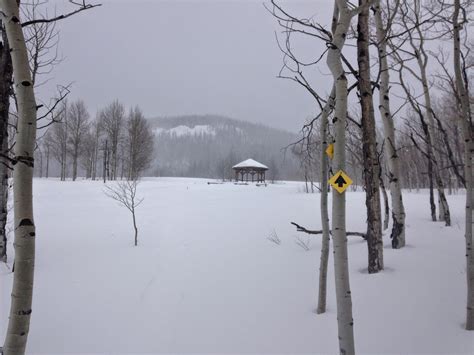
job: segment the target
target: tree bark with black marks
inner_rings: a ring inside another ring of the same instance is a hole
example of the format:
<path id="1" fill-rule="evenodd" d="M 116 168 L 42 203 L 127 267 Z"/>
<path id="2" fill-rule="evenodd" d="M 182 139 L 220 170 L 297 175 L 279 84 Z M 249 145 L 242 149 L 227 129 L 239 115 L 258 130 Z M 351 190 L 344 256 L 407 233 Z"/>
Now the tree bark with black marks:
<path id="1" fill-rule="evenodd" d="M 428 150 L 428 173 L 427 171 L 429 182 L 429 196 L 430 210 L 432 221 L 437 221 L 436 209 L 436 205 L 434 195 L 434 190 L 433 173 L 433 169 L 432 154 L 431 150 Z"/>
<path id="2" fill-rule="evenodd" d="M 358 16 L 357 35 L 357 57 L 359 70 L 358 73 L 358 83 L 361 111 L 362 144 L 365 188 L 366 192 L 367 224 L 368 270 L 369 274 L 376 273 L 384 269 L 381 211 L 379 175 L 379 164 L 377 150 L 375 122 L 372 91 L 370 74 L 369 29 L 369 15 L 368 0 L 359 0 L 359 6 L 363 7 Z"/>
<path id="3" fill-rule="evenodd" d="M 384 210 L 383 229 L 384 230 L 388 229 L 389 225 L 390 214 L 390 210 L 389 203 L 384 181 L 381 175 L 382 168 L 381 170 L 380 168 L 379 178 L 380 186 L 380 190 L 381 190 L 384 203 L 383 212 Z"/>
<path id="4" fill-rule="evenodd" d="M 352 313 L 352 300 L 350 288 L 346 228 L 346 218 L 345 193 L 339 193 L 333 188 L 332 221 L 332 232 L 333 238 L 334 260 L 338 328 L 339 350 L 341 354 L 355 354 L 354 335 L 354 323 Z M 333 21 L 336 25 L 332 40 L 328 45 L 327 64 L 331 72 L 335 85 L 335 112 L 333 120 L 335 141 L 334 146 L 333 171 L 345 170 L 345 135 L 348 99 L 348 82 L 342 62 L 341 52 L 345 42 L 352 17 L 358 13 L 354 10 L 349 10 L 348 2 L 344 0 L 336 0 L 337 11 L 335 11 Z"/>
<path id="5" fill-rule="evenodd" d="M 393 223 L 391 233 L 392 247 L 396 249 L 401 248 L 405 246 L 405 214 L 400 179 L 400 160 L 398 152 L 393 118 L 390 106 L 390 93 L 389 89 L 390 77 L 387 55 L 387 35 L 391 27 L 392 17 L 389 17 L 387 23 L 384 24 L 382 17 L 382 9 L 380 4 L 380 0 L 375 0 L 374 5 L 374 15 L 376 27 L 376 32 L 380 74 L 379 91 L 379 110 L 382 118 L 384 137 L 384 145 L 388 170 L 389 186 L 391 198 Z M 398 0 L 397 5 L 394 11 L 396 12 L 398 5 Z"/>
<path id="6" fill-rule="evenodd" d="M 441 219 L 445 222 L 446 226 L 450 226 L 451 222 L 449 206 L 444 191 L 444 183 L 441 176 L 439 163 L 440 159 L 436 151 L 433 146 L 433 141 L 435 137 L 435 125 L 432 102 L 430 93 L 427 73 L 428 57 L 425 48 L 425 34 L 420 23 L 421 9 L 421 5 L 420 0 L 416 0 L 412 10 L 406 3 L 402 5 L 401 20 L 403 26 L 407 31 L 408 42 L 413 52 L 409 54 L 416 60 L 419 72 L 417 73 L 409 68 L 405 67 L 420 83 L 422 87 L 423 97 L 424 116 L 426 117 L 428 130 L 427 141 L 428 139 L 427 149 L 431 157 L 433 165 L 433 175 L 435 184 L 438 191 Z"/>
<path id="7" fill-rule="evenodd" d="M 464 137 L 464 155 L 466 190 L 465 219 L 466 266 L 467 286 L 466 319 L 465 330 L 474 330 L 474 267 L 473 240 L 473 234 L 472 229 L 474 208 L 473 173 L 473 160 L 474 148 L 473 135 L 472 118 L 467 79 L 461 63 L 461 50 L 460 31 L 466 19 L 459 20 L 461 9 L 460 0 L 454 0 L 453 25 L 453 44 L 454 46 L 453 55 L 455 79 L 456 87 L 462 114 L 461 120 L 461 124 Z M 465 8 L 463 14 L 465 17 Z"/>
<path id="8" fill-rule="evenodd" d="M 326 309 L 327 285 L 327 271 L 329 258 L 330 240 L 329 211 L 328 213 L 328 164 L 329 166 L 328 156 L 326 152 L 328 145 L 328 117 L 333 108 L 334 104 L 335 89 L 334 86 L 326 104 L 323 109 L 321 116 L 320 128 L 321 142 L 321 182 L 320 187 L 321 191 L 320 206 L 322 233 L 322 239 L 319 274 L 319 285 L 317 309 L 316 311 L 318 314 L 325 313 Z"/>
<path id="9" fill-rule="evenodd" d="M 12 75 L 13 71 L 8 40 L 5 29 L 2 22 L 0 20 L 0 28 L 2 32 L 2 42 L 0 45 L 0 76 L 2 79 L 0 83 L 0 150 L 1 154 L 0 161 L 0 261 L 7 262 L 7 236 L 6 227 L 8 215 L 8 193 L 9 187 L 8 180 L 10 173 L 9 149 L 8 128 L 9 118 L 10 100 L 12 88 Z"/>
<path id="10" fill-rule="evenodd" d="M 25 354 L 29 330 L 32 306 L 35 253 L 35 228 L 33 216 L 32 186 L 34 161 L 34 152 L 36 136 L 36 103 L 24 35 L 21 25 L 19 11 L 19 6 L 16 0 L 1 0 L 2 16 L 11 50 L 14 79 L 14 86 L 18 107 L 18 118 L 16 140 L 14 156 L 13 187 L 14 196 L 15 258 L 15 265 L 9 322 L 3 350 L 4 355 Z"/>

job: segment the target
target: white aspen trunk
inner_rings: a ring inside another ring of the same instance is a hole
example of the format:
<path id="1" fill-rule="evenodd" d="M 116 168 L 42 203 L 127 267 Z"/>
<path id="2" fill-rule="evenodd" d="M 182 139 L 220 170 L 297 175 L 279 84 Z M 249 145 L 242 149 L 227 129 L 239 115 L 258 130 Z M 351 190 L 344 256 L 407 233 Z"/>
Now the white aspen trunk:
<path id="1" fill-rule="evenodd" d="M 367 223 L 368 274 L 377 273 L 384 269 L 383 258 L 383 248 L 382 231 L 379 174 L 380 167 L 378 160 L 376 144 L 376 134 L 371 81 L 370 74 L 369 27 L 369 9 L 367 5 L 368 0 L 359 0 L 359 6 L 367 6 L 358 14 L 357 37 L 357 58 L 359 70 L 358 85 L 360 96 L 362 133 L 362 141 L 364 176 L 366 195 Z"/>
<path id="2" fill-rule="evenodd" d="M 438 192 L 438 202 L 440 221 L 444 221 L 446 226 L 451 226 L 450 212 L 446 197 L 444 190 L 444 184 L 440 174 L 438 160 L 439 162 L 439 158 L 433 148 L 434 130 L 434 121 L 432 113 L 431 102 L 426 76 L 423 74 L 426 70 L 422 69 L 422 76 L 424 91 L 425 102 L 426 110 L 426 114 L 428 121 L 428 131 L 429 135 L 427 148 L 430 154 L 433 164 L 432 163 L 434 181 Z"/>
<path id="3" fill-rule="evenodd" d="M 346 214 L 345 207 L 345 193 L 339 193 L 333 188 L 332 226 L 336 295 L 338 328 L 339 350 L 340 354 L 355 354 L 354 335 L 354 323 L 352 315 L 352 301 L 350 288 L 346 230 L 345 221 Z M 334 125 L 335 140 L 333 166 L 334 171 L 345 170 L 345 127 L 347 112 L 347 105 L 348 85 L 341 59 L 341 53 L 352 18 L 354 14 L 349 11 L 347 2 L 343 0 L 335 0 L 338 8 L 337 19 L 332 20 L 337 22 L 332 42 L 328 47 L 327 64 L 332 74 L 336 89 L 335 112 L 333 121 Z"/>
<path id="4" fill-rule="evenodd" d="M 319 274 L 319 287 L 317 309 L 317 314 L 325 313 L 326 309 L 327 287 L 327 272 L 329 256 L 330 242 L 330 231 L 328 205 L 328 158 L 326 151 L 328 144 L 327 140 L 328 124 L 328 117 L 334 105 L 335 88 L 333 88 L 326 104 L 322 111 L 320 131 L 322 144 L 321 149 L 321 194 L 320 207 L 322 231 L 322 241 Z"/>
<path id="5" fill-rule="evenodd" d="M 14 158 L 16 162 L 13 174 L 14 203 L 15 251 L 15 265 L 9 322 L 3 350 L 5 355 L 24 354 L 28 337 L 32 305 L 35 253 L 35 229 L 33 216 L 32 187 L 34 160 L 34 149 L 36 137 L 36 103 L 24 35 L 21 26 L 19 11 L 19 6 L 16 0 L 0 0 L 6 30 L 11 50 L 14 78 L 14 84 L 18 105 L 18 120 Z"/>
<path id="6" fill-rule="evenodd" d="M 431 156 L 433 163 L 433 170 L 435 181 L 439 196 L 439 209 L 443 212 L 442 219 L 448 227 L 451 225 L 449 205 L 448 205 L 444 190 L 444 184 L 441 177 L 439 169 L 440 168 L 438 163 L 440 160 L 437 153 L 433 148 L 434 140 L 436 136 L 434 129 L 435 125 L 431 100 L 431 96 L 429 90 L 426 68 L 428 60 L 424 48 L 424 41 L 421 28 L 419 26 L 416 28 L 419 38 L 419 46 L 416 45 L 410 37 L 410 43 L 414 51 L 420 71 L 421 83 L 423 88 L 424 104 L 429 136 L 427 148 Z"/>
<path id="7" fill-rule="evenodd" d="M 473 216 L 474 211 L 473 207 L 474 203 L 473 178 L 473 162 L 474 158 L 473 154 L 474 150 L 474 146 L 472 138 L 472 131 L 471 133 L 471 137 L 467 143 L 466 141 L 466 161 L 465 165 L 466 172 L 469 171 L 466 175 L 466 203 L 465 232 L 466 254 L 466 266 L 467 288 L 466 319 L 465 330 L 474 330 L 474 256 L 472 248 L 473 244 L 473 236 L 472 232 Z"/>
<path id="8" fill-rule="evenodd" d="M 392 214 L 393 225 L 391 233 L 392 247 L 396 249 L 404 247 L 406 242 L 405 237 L 405 212 L 400 181 L 400 161 L 397 148 L 393 118 L 390 107 L 390 98 L 389 87 L 390 77 L 387 56 L 387 37 L 386 39 L 387 30 L 384 26 L 381 11 L 380 0 L 375 0 L 374 7 L 375 11 L 374 14 L 376 26 L 376 33 L 378 45 L 378 51 L 380 67 L 379 109 L 383 123 L 384 143 L 385 153 L 388 169 L 390 196 L 391 194 Z"/>
<path id="9" fill-rule="evenodd" d="M 460 32 L 460 25 L 458 20 L 460 9 L 460 0 L 454 0 L 453 26 L 454 62 L 454 67 L 456 86 L 459 97 L 462 115 L 461 120 L 461 125 L 465 142 L 464 149 L 465 176 L 466 184 L 465 227 L 466 261 L 467 291 L 466 314 L 466 319 L 465 330 L 474 330 L 474 257 L 472 248 L 473 242 L 472 224 L 473 224 L 473 202 L 474 197 L 473 186 L 473 155 L 474 149 L 470 107 L 467 86 L 464 80 L 461 65 Z"/>

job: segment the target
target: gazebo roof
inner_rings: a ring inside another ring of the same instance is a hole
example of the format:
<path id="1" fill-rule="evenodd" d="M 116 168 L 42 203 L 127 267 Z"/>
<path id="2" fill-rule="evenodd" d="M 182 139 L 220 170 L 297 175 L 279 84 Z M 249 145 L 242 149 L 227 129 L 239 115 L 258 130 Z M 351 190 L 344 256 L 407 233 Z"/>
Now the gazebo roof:
<path id="1" fill-rule="evenodd" d="M 246 168 L 263 169 L 268 170 L 269 168 L 263 164 L 256 161 L 252 159 L 248 159 L 246 160 L 241 162 L 237 164 L 232 167 L 234 169 L 242 169 Z"/>

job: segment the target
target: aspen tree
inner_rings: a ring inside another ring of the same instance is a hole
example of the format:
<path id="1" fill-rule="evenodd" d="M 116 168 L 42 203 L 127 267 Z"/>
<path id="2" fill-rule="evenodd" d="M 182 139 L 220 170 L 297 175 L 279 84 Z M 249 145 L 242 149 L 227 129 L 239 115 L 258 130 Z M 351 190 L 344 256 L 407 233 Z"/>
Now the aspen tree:
<path id="1" fill-rule="evenodd" d="M 8 128 L 11 90 L 12 72 L 12 66 L 9 46 L 7 37 L 1 21 L 0 22 L 0 28 L 2 32 L 2 40 L 3 44 L 0 48 L 0 76 L 2 79 L 0 85 L 0 151 L 2 155 L 0 163 L 0 261 L 7 262 L 7 237 L 6 226 L 8 214 L 8 202 L 9 186 L 8 182 L 9 174 L 9 149 Z"/>
<path id="2" fill-rule="evenodd" d="M 36 135 L 36 113 L 37 109 L 24 35 L 21 25 L 19 11 L 19 5 L 16 0 L 0 0 L 1 16 L 2 16 L 11 50 L 14 79 L 14 89 L 16 94 L 18 107 L 18 120 L 14 158 L 15 164 L 13 173 L 14 215 L 15 238 L 14 242 L 15 252 L 15 265 L 9 321 L 3 351 L 5 355 L 24 354 L 28 337 L 32 305 L 35 253 L 35 228 L 33 216 L 32 187 L 34 160 L 34 151 Z"/>
<path id="3" fill-rule="evenodd" d="M 412 5 L 413 9 L 405 2 L 401 8 L 401 22 L 406 31 L 408 42 L 413 52 L 409 54 L 415 59 L 418 66 L 419 72 L 417 73 L 407 66 L 404 66 L 422 86 L 423 96 L 424 101 L 423 106 L 425 110 L 424 115 L 427 121 L 427 150 L 433 164 L 433 174 L 439 198 L 440 220 L 444 220 L 447 227 L 451 225 L 449 206 L 444 191 L 444 183 L 440 174 L 439 155 L 433 146 L 435 135 L 435 123 L 433 113 L 433 109 L 427 74 L 428 56 L 425 49 L 425 32 L 423 31 L 420 19 L 421 13 L 421 0 L 415 0 Z M 403 61 L 398 53 L 394 53 L 398 59 Z"/>
<path id="4" fill-rule="evenodd" d="M 391 28 L 391 24 L 393 20 L 393 15 L 397 12 L 399 1 L 397 1 L 391 17 L 389 16 L 385 27 L 382 18 L 382 12 L 380 0 L 375 0 L 374 5 L 374 15 L 375 21 L 380 74 L 379 89 L 379 109 L 382 119 L 383 125 L 384 143 L 388 172 L 389 186 L 391 197 L 393 225 L 391 233 L 392 247 L 396 249 L 401 248 L 405 246 L 405 213 L 401 188 L 400 173 L 400 161 L 395 134 L 394 123 L 390 105 L 390 94 L 389 89 L 390 75 L 387 57 L 387 35 Z"/>
<path id="5" fill-rule="evenodd" d="M 376 273 L 380 271 L 384 268 L 383 259 L 383 249 L 380 195 L 379 174 L 379 166 L 376 142 L 376 134 L 371 81 L 370 75 L 369 28 L 369 15 L 368 0 L 359 0 L 359 6 L 364 8 L 358 13 L 357 40 L 358 82 L 361 110 L 362 145 L 363 155 L 364 176 L 366 193 L 367 221 L 368 273 Z"/>
<path id="6" fill-rule="evenodd" d="M 462 24 L 459 20 L 459 16 L 461 8 L 460 4 L 460 0 L 454 0 L 454 9 L 452 21 L 453 25 L 453 51 L 454 71 L 456 88 L 460 103 L 462 115 L 461 122 L 464 138 L 465 179 L 466 183 L 465 228 L 466 258 L 467 293 L 466 322 L 465 326 L 466 330 L 474 330 L 474 257 L 472 248 L 473 240 L 472 226 L 473 220 L 473 202 L 474 197 L 473 188 L 473 155 L 474 149 L 469 96 L 462 69 L 461 60 L 461 51 L 460 32 Z"/>
<path id="7" fill-rule="evenodd" d="M 83 100 L 79 100 L 72 103 L 67 114 L 68 115 L 67 124 L 69 135 L 67 141 L 72 160 L 72 180 L 75 181 L 77 177 L 78 165 L 78 161 L 84 141 L 86 135 L 89 129 L 89 113 Z"/>
<path id="8" fill-rule="evenodd" d="M 355 354 L 352 309 L 352 300 L 350 288 L 346 228 L 345 193 L 340 193 L 333 189 L 332 199 L 333 203 L 332 210 L 332 226 L 336 295 L 338 328 L 339 350 L 341 354 Z M 331 43 L 328 44 L 327 64 L 333 77 L 335 88 L 335 109 L 333 121 L 334 127 L 334 157 L 332 167 L 335 172 L 345 169 L 345 138 L 348 92 L 348 82 L 342 62 L 341 52 L 344 45 L 352 18 L 360 11 L 361 7 L 349 11 L 347 0 L 336 0 L 334 5 L 338 7 L 334 12 L 333 23 L 336 23 Z"/>
<path id="9" fill-rule="evenodd" d="M 330 242 L 330 232 L 328 208 L 328 156 L 326 152 L 328 145 L 328 117 L 333 108 L 334 104 L 335 88 L 333 88 L 327 102 L 324 107 L 321 116 L 320 128 L 321 142 L 321 192 L 320 207 L 322 230 L 322 240 L 319 275 L 319 280 L 318 303 L 316 312 L 319 314 L 326 312 L 327 282 L 327 272 L 329 256 Z"/>

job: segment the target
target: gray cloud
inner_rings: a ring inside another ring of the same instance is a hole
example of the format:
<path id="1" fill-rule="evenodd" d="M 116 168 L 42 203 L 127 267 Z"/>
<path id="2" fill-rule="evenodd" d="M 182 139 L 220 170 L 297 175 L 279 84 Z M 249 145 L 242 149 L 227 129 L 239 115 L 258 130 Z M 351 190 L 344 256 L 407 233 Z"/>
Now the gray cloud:
<path id="1" fill-rule="evenodd" d="M 266 124 L 295 131 L 316 111 L 315 103 L 308 94 L 294 83 L 276 78 L 282 64 L 282 57 L 275 40 L 276 22 L 265 9 L 261 1 L 103 1 L 103 6 L 58 23 L 61 37 L 60 52 L 66 59 L 52 72 L 53 79 L 39 90 L 40 96 L 45 99 L 52 95 L 56 84 L 74 83 L 71 98 L 84 98 L 92 114 L 109 102 L 116 98 L 128 105 L 139 105 L 149 117 L 197 113 L 202 114 L 213 113 Z M 287 1 L 285 6 L 296 13 L 305 15 L 314 14 L 318 20 L 329 25 L 332 6 L 331 1 Z M 329 90 L 329 77 L 315 70 L 311 75 L 314 85 L 324 92 Z M 313 40 L 305 46 L 303 55 L 314 58 L 324 49 L 324 44 Z M 63 11 L 64 3 L 57 3 L 57 12 Z"/>

